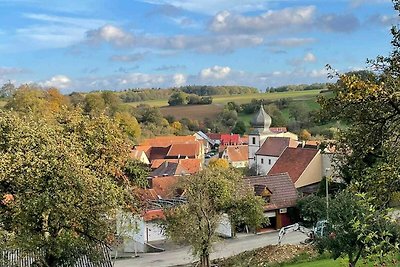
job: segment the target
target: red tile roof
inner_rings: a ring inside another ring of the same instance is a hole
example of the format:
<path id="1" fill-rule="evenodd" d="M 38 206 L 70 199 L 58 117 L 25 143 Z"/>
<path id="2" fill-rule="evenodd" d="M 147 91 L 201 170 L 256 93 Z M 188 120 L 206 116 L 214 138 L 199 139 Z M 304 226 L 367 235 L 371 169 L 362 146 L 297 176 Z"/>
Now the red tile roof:
<path id="1" fill-rule="evenodd" d="M 206 134 L 210 139 L 215 140 L 220 140 L 221 138 L 221 134 L 217 133 L 206 133 Z"/>
<path id="2" fill-rule="evenodd" d="M 248 185 L 255 189 L 261 186 L 265 186 L 272 194 L 271 195 L 270 204 L 264 206 L 265 210 L 273 210 L 282 208 L 295 207 L 298 196 L 297 191 L 291 179 L 287 173 L 281 173 L 279 174 L 270 175 L 264 176 L 258 176 L 248 177 L 244 178 L 244 183 Z"/>
<path id="3" fill-rule="evenodd" d="M 271 169 L 268 174 L 269 175 L 287 172 L 291 178 L 294 184 L 298 180 L 304 171 L 313 159 L 317 154 L 319 150 L 318 149 L 300 148 L 293 148 L 287 147 L 285 150 Z"/>
<path id="4" fill-rule="evenodd" d="M 160 220 L 164 220 L 165 218 L 165 216 L 163 210 L 159 209 L 160 210 L 148 210 L 143 213 L 142 216 L 145 222 L 149 221 L 158 219 Z"/>
<path id="5" fill-rule="evenodd" d="M 162 163 L 166 161 L 169 162 L 178 163 L 178 162 L 191 174 L 193 174 L 199 172 L 201 169 L 201 159 L 159 159 L 152 161 L 151 169 L 157 169 Z"/>
<path id="6" fill-rule="evenodd" d="M 176 187 L 179 180 L 179 177 L 175 176 L 168 176 L 164 177 L 160 177 L 152 178 L 152 188 L 157 194 L 159 196 L 163 199 L 169 199 L 175 197 L 176 197 Z"/>
<path id="7" fill-rule="evenodd" d="M 170 146 L 166 146 L 168 147 L 151 147 L 150 150 L 149 156 L 148 156 L 150 161 L 152 161 L 156 159 L 164 159 L 168 153 Z"/>
<path id="8" fill-rule="evenodd" d="M 161 136 L 150 139 L 146 139 L 140 144 L 142 145 L 153 146 L 164 147 L 168 146 L 172 144 L 183 143 L 195 142 L 196 140 L 195 136 L 189 135 L 191 136 Z"/>
<path id="9" fill-rule="evenodd" d="M 193 141 L 193 143 L 181 144 L 172 144 L 170 147 L 166 156 L 169 157 L 177 157 L 186 158 L 184 157 L 193 158 L 197 158 L 200 153 L 200 146 L 198 142 L 194 143 Z"/>
<path id="10" fill-rule="evenodd" d="M 230 161 L 234 162 L 247 161 L 248 159 L 248 145 L 237 145 L 235 146 L 227 146 L 226 148 L 226 152 Z"/>
<path id="11" fill-rule="evenodd" d="M 282 153 L 290 144 L 290 138 L 286 137 L 268 137 L 257 152 L 256 151 L 256 155 L 261 155 L 268 156 L 279 157 Z"/>
<path id="12" fill-rule="evenodd" d="M 240 136 L 239 134 L 221 134 L 221 144 L 239 144 Z"/>

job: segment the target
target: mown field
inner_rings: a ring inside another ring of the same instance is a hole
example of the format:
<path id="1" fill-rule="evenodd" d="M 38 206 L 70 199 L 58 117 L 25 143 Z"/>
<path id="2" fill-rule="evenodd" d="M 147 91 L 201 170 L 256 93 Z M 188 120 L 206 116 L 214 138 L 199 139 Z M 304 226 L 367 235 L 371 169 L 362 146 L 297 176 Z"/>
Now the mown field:
<path id="1" fill-rule="evenodd" d="M 285 98 L 304 100 L 312 98 L 319 94 L 320 90 L 309 90 L 307 91 L 293 91 L 289 92 L 267 93 L 248 94 L 234 95 L 225 95 L 213 96 L 213 104 L 221 104 L 223 105 L 231 101 L 233 101 L 239 104 L 249 103 L 253 99 L 262 99 L 273 100 Z M 151 106 L 159 107 L 168 106 L 168 99 L 162 99 L 160 100 L 152 100 L 137 102 L 133 102 L 128 104 L 136 106 L 140 104 L 147 104 Z"/>
<path id="2" fill-rule="evenodd" d="M 161 107 L 160 110 L 164 117 L 169 115 L 174 117 L 175 119 L 188 118 L 194 120 L 202 121 L 206 118 L 214 119 L 223 109 L 223 105 L 219 104 L 212 104 L 210 105 L 189 105 L 168 107 Z"/>
<path id="3" fill-rule="evenodd" d="M 290 92 L 268 93 L 249 94 L 237 95 L 231 95 L 213 96 L 213 104 L 209 105 L 200 105 L 168 106 L 167 99 L 159 100 L 153 100 L 129 103 L 127 104 L 136 106 L 140 104 L 147 104 L 151 106 L 160 107 L 161 113 L 165 116 L 169 115 L 179 119 L 186 117 L 187 118 L 201 121 L 207 118 L 215 118 L 222 110 L 225 104 L 231 101 L 241 104 L 248 103 L 253 99 L 261 99 L 272 100 L 283 99 L 285 98 L 297 101 L 304 101 L 309 107 L 314 109 L 318 108 L 318 104 L 315 101 L 317 95 L 319 94 L 320 90 L 311 90 L 307 91 L 294 91 Z M 248 124 L 251 119 L 252 115 L 239 114 L 239 119 Z M 284 115 L 289 116 L 288 112 L 284 111 Z"/>

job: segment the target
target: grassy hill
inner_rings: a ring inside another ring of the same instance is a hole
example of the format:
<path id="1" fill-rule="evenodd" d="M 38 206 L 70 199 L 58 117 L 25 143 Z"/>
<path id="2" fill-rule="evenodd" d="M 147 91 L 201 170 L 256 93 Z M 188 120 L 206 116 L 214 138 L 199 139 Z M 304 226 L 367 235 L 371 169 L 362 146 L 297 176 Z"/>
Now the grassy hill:
<path id="1" fill-rule="evenodd" d="M 207 118 L 214 118 L 217 114 L 221 112 L 225 104 L 232 101 L 238 104 L 250 103 L 252 99 L 260 99 L 271 100 L 284 99 L 284 98 L 296 101 L 304 101 L 310 108 L 315 109 L 319 107 L 315 100 L 320 91 L 321 90 L 310 90 L 306 91 L 294 91 L 288 92 L 266 93 L 231 95 L 227 95 L 213 96 L 213 104 L 209 105 L 195 105 L 173 106 L 168 106 L 168 99 L 143 101 L 141 102 L 127 103 L 130 105 L 136 106 L 140 104 L 147 104 L 151 106 L 160 107 L 160 111 L 164 116 L 171 115 L 178 119 L 180 119 L 184 117 L 201 121 Z M 243 114 L 239 114 L 239 119 L 248 123 L 251 119 L 252 115 Z M 288 117 L 288 112 L 285 113 Z"/>

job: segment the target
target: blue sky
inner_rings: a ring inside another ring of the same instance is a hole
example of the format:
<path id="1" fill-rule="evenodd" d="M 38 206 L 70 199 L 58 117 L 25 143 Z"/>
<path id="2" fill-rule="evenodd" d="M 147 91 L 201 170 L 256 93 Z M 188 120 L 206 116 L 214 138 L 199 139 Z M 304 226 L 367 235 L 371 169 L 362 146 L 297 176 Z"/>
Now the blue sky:
<path id="1" fill-rule="evenodd" d="M 9 80 L 17 84 L 34 82 L 44 86 L 56 86 L 66 93 L 74 91 L 87 91 L 103 89 L 121 90 L 129 88 L 164 87 L 187 85 L 243 85 L 254 86 L 264 91 L 265 87 L 292 84 L 322 82 L 327 81 L 326 64 L 330 64 L 341 72 L 366 68 L 366 58 L 374 58 L 378 55 L 388 55 L 390 51 L 390 26 L 399 22 L 390 0 L 135 0 L 57 0 L 0 0 L 0 85 Z"/>

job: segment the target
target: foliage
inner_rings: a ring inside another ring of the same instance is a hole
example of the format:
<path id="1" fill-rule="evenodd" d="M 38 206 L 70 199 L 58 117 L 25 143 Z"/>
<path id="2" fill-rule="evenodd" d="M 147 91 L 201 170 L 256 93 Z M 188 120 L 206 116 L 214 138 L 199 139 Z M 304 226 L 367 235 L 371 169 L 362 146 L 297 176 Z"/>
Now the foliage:
<path id="1" fill-rule="evenodd" d="M 115 112 L 114 117 L 116 122 L 119 126 L 131 139 L 136 140 L 141 136 L 141 129 L 139 124 L 135 117 L 132 116 L 132 115 L 127 112 Z"/>
<path id="2" fill-rule="evenodd" d="M 246 131 L 246 126 L 243 121 L 237 121 L 234 127 L 231 132 L 234 134 L 238 134 L 243 135 Z"/>
<path id="3" fill-rule="evenodd" d="M 90 255 L 98 243 L 106 243 L 110 241 L 114 231 L 114 216 L 117 209 L 124 208 L 136 209 L 135 199 L 130 193 L 128 180 L 123 169 L 129 153 L 129 147 L 127 140 L 114 122 L 104 115 L 90 118 L 82 115 L 79 110 L 71 112 L 65 110 L 55 116 L 55 122 L 51 123 L 38 117 L 33 112 L 20 115 L 13 112 L 1 112 L 0 121 L 0 196 L 12 195 L 12 200 L 1 204 L 0 215 L 0 230 L 9 233 L 6 242 L 0 243 L 0 247 L 16 247 L 25 252 L 36 252 L 39 247 L 42 252 L 40 260 L 43 266 L 58 266 L 62 263 L 71 264 L 83 254 Z"/>
<path id="4" fill-rule="evenodd" d="M 185 195 L 187 199 L 187 203 L 170 209 L 166 211 L 166 216 L 165 233 L 175 241 L 182 243 L 189 244 L 192 249 L 193 255 L 200 257 L 201 266 L 210 266 L 209 256 L 212 248 L 212 244 L 217 238 L 216 229 L 223 215 L 232 207 L 232 203 L 240 203 L 240 199 L 244 199 L 248 195 L 248 189 L 244 185 L 239 174 L 232 169 L 214 168 L 208 168 L 190 177 L 184 177 L 181 187 L 185 189 Z M 242 213 L 242 214 L 253 218 L 257 218 L 262 215 L 262 208 L 249 208 L 249 206 L 245 205 L 248 210 L 248 214 Z M 254 213 L 261 211 L 261 215 L 255 216 Z M 255 206 L 259 204 L 253 202 Z M 249 204 L 252 202 L 245 202 Z"/>
<path id="5" fill-rule="evenodd" d="M 6 83 L 2 85 L 2 87 L 0 89 L 0 96 L 1 98 L 5 98 L 10 97 L 15 93 L 16 89 L 15 85 L 9 81 L 9 82 Z"/>
<path id="6" fill-rule="evenodd" d="M 229 164 L 228 160 L 220 158 L 212 158 L 211 160 L 210 158 L 209 164 L 208 164 L 210 168 L 227 169 L 229 169 Z"/>
<path id="7" fill-rule="evenodd" d="M 168 100 L 168 104 L 171 106 L 184 105 L 188 103 L 188 97 L 186 93 L 180 92 L 176 92 L 172 93 Z"/>
<path id="8" fill-rule="evenodd" d="M 300 212 L 300 216 L 304 223 L 308 226 L 314 226 L 317 222 L 321 220 L 326 219 L 326 198 L 314 195 L 309 195 L 298 200 L 296 205 Z"/>
<path id="9" fill-rule="evenodd" d="M 365 195 L 353 194 L 355 193 L 347 190 L 342 192 L 330 203 L 329 220 L 331 232 L 329 235 L 318 240 L 318 246 L 320 250 L 328 249 L 334 259 L 343 256 L 347 256 L 349 261 L 349 266 L 355 266 L 358 260 L 362 257 L 377 261 L 383 263 L 387 254 L 393 251 L 398 251 L 400 238 L 399 226 L 393 222 L 386 211 L 378 210 L 375 205 L 368 204 L 373 202 L 365 198 Z"/>
<path id="10" fill-rule="evenodd" d="M 389 57 L 379 57 L 375 60 L 370 62 L 372 68 L 377 71 L 373 73 L 369 72 L 337 74 L 339 79 L 331 88 L 334 95 L 330 97 L 320 97 L 318 101 L 322 107 L 322 117 L 344 121 L 349 126 L 339 132 L 339 142 L 337 146 L 338 155 L 337 159 L 340 163 L 340 173 L 344 180 L 358 191 L 363 192 L 374 198 L 378 205 L 387 206 L 392 195 L 387 192 L 400 191 L 400 97 L 399 75 L 400 71 L 399 65 L 400 59 L 400 34 L 396 26 L 392 30 L 393 37 L 392 41 L 393 51 Z M 396 10 L 399 10 L 398 1 L 394 1 Z"/>
<path id="11" fill-rule="evenodd" d="M 300 140 L 302 140 L 307 141 L 311 139 L 311 135 L 310 132 L 305 129 L 303 129 L 302 131 L 301 129 L 299 136 Z"/>
<path id="12" fill-rule="evenodd" d="M 148 180 L 147 178 L 151 170 L 148 166 L 148 165 L 137 160 L 135 160 L 129 159 L 125 164 L 123 168 L 124 173 L 131 184 L 141 188 L 147 188 L 148 186 Z"/>
<path id="13" fill-rule="evenodd" d="M 60 111 L 64 107 L 69 105 L 68 99 L 64 96 L 55 88 L 43 89 L 34 85 L 20 85 L 14 93 L 5 106 L 5 108 L 19 112 L 24 113 L 30 112 L 43 117 L 52 117 L 54 113 Z"/>

